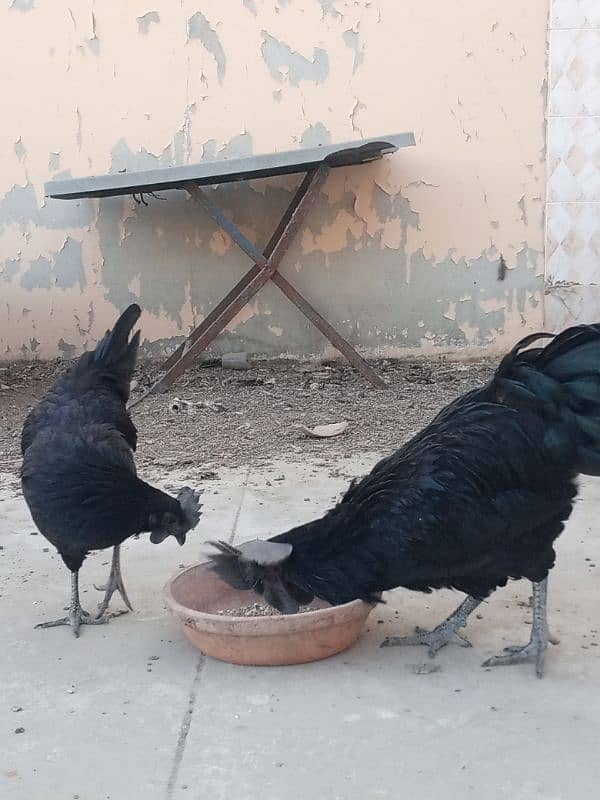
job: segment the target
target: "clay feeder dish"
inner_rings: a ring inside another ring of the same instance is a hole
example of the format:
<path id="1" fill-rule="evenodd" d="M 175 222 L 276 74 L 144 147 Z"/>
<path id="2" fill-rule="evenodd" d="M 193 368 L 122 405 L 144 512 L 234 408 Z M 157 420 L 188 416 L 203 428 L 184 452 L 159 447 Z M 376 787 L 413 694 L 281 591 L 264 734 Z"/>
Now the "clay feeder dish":
<path id="1" fill-rule="evenodd" d="M 264 600 L 253 592 L 233 589 L 221 580 L 210 567 L 210 563 L 199 563 L 187 568 L 170 579 L 163 591 L 168 608 L 182 624 L 185 635 L 199 649 L 211 657 L 234 664 L 261 666 L 289 665 L 321 660 L 343 651 L 356 641 L 373 606 L 359 599 L 336 607 L 316 599 L 309 607 L 311 610 L 289 615 L 255 616 L 231 616 L 220 613 L 224 610 L 242 608 L 256 602 L 264 605 Z"/>

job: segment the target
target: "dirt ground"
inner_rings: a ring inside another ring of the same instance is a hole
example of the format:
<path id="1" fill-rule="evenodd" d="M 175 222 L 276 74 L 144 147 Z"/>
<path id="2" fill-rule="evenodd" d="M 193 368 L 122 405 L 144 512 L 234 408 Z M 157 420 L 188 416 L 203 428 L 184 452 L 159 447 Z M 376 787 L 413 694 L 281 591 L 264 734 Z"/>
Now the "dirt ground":
<path id="1" fill-rule="evenodd" d="M 219 467 L 263 466 L 272 459 L 323 458 L 322 467 L 354 453 L 391 451 L 422 427 L 444 404 L 488 379 L 496 361 L 457 363 L 442 358 L 376 362 L 374 366 L 389 384 L 389 390 L 374 389 L 346 364 L 290 361 L 258 362 L 248 371 L 223 370 L 220 366 L 197 366 L 184 375 L 166 394 L 151 396 L 131 411 L 140 435 L 137 458 L 138 468 L 186 468 L 190 475 L 206 479 L 217 476 Z M 57 377 L 69 367 L 64 361 L 3 364 L 0 368 L 0 472 L 17 472 L 20 466 L 19 437 L 24 417 Z M 300 428 L 345 421 L 349 422 L 346 431 L 336 438 L 312 439 Z M 157 364 L 145 363 L 138 368 L 132 397 L 137 398 L 157 374 Z M 208 407 L 194 406 L 179 412 L 170 409 L 177 399 L 195 403 L 206 403 Z"/>

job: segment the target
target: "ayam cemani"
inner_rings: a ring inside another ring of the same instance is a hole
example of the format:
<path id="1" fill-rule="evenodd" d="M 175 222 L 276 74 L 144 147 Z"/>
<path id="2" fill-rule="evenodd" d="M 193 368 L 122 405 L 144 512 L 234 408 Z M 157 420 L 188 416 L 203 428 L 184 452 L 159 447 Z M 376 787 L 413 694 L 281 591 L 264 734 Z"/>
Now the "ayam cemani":
<path id="1" fill-rule="evenodd" d="M 579 474 L 600 475 L 600 324 L 575 326 L 558 335 L 539 333 L 524 338 L 504 357 L 490 382 L 452 402 L 423 430 L 392 455 L 379 462 L 369 475 L 352 483 L 342 500 L 322 517 L 265 541 L 256 540 L 235 546 L 222 542 L 211 543 L 219 550 L 212 557 L 214 569 L 232 587 L 259 591 L 267 602 L 283 613 L 293 613 L 316 597 L 336 605 L 359 599 L 377 603 L 381 592 L 399 587 L 425 592 L 448 587 L 468 595 L 453 614 L 431 631 L 418 631 L 416 636 L 387 639 L 382 645 L 425 644 L 432 656 L 451 640 L 468 647 L 468 641 L 458 633 L 475 607 L 510 579 L 526 578 L 533 583 L 533 621 L 530 640 L 484 662 L 486 667 L 532 661 L 541 677 L 548 642 L 555 642 L 548 632 L 546 606 L 548 574 L 555 562 L 554 544 L 573 508 Z M 545 338 L 552 338 L 544 347 L 538 342 Z"/>

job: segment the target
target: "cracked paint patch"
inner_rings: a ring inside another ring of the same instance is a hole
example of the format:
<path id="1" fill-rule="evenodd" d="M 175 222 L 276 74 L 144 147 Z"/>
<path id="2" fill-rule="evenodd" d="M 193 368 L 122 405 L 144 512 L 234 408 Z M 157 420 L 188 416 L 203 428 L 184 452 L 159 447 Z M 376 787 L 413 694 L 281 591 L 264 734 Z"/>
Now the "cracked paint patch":
<path id="1" fill-rule="evenodd" d="M 12 10 L 17 10 L 25 13 L 31 11 L 35 7 L 34 0 L 12 0 L 11 4 L 9 8 Z"/>
<path id="2" fill-rule="evenodd" d="M 147 35 L 149 32 L 152 25 L 154 24 L 158 25 L 160 22 L 160 17 L 158 11 L 150 11 L 136 18 L 138 25 L 138 32 L 143 35 Z"/>
<path id="3" fill-rule="evenodd" d="M 322 17 L 329 16 L 335 18 L 342 17 L 342 14 L 335 7 L 335 0 L 319 0 L 322 10 Z"/>
<path id="4" fill-rule="evenodd" d="M 246 8 L 255 16 L 257 16 L 257 10 L 255 2 L 255 0 L 243 0 L 243 4 L 245 8 Z"/>
<path id="5" fill-rule="evenodd" d="M 25 148 L 21 137 L 14 143 L 14 150 L 18 160 L 22 163 L 25 159 L 27 152 Z"/>
<path id="6" fill-rule="evenodd" d="M 344 43 L 354 52 L 353 73 L 354 74 L 362 63 L 364 59 L 364 46 L 361 42 L 358 30 L 348 29 L 343 34 Z"/>
<path id="7" fill-rule="evenodd" d="M 20 269 L 20 259 L 15 259 L 10 258 L 5 260 L 0 273 L 4 281 L 8 283 L 12 281 L 13 277 L 19 273 Z"/>
<path id="8" fill-rule="evenodd" d="M 306 128 L 301 137 L 300 142 L 303 147 L 310 148 L 330 144 L 332 140 L 331 133 L 322 122 L 318 122 Z"/>
<path id="9" fill-rule="evenodd" d="M 75 358 L 78 350 L 78 346 L 72 343 L 68 343 L 61 337 L 57 343 L 57 347 L 62 357 L 66 360 L 71 360 Z"/>
<path id="10" fill-rule="evenodd" d="M 50 152 L 48 160 L 48 167 L 49 171 L 54 172 L 59 172 L 61 165 L 61 157 L 59 152 Z"/>
<path id="11" fill-rule="evenodd" d="M 198 39 L 215 61 L 217 69 L 217 76 L 219 84 L 222 85 L 226 72 L 226 55 L 223 47 L 215 29 L 210 24 L 206 17 L 200 12 L 196 12 L 188 21 L 188 39 Z"/>
<path id="12" fill-rule="evenodd" d="M 282 83 L 286 77 L 292 86 L 298 86 L 301 81 L 305 81 L 320 84 L 324 83 L 329 74 L 329 58 L 327 52 L 321 48 L 315 47 L 313 51 L 313 56 L 311 60 L 292 49 L 288 44 L 277 39 L 263 30 L 261 50 L 262 56 L 273 78 Z"/>

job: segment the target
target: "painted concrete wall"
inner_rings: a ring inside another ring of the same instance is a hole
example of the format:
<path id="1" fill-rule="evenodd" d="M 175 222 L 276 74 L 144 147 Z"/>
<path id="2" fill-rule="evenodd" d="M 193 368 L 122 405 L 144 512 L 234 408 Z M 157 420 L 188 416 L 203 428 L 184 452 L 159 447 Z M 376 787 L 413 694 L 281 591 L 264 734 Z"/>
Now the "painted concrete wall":
<path id="1" fill-rule="evenodd" d="M 90 0 L 5 0 L 0 15 L 3 98 L 0 149 L 0 358 L 72 356 L 91 346 L 126 304 L 136 299 L 144 307 L 143 328 L 148 352 L 158 353 L 200 321 L 250 264 L 181 193 L 168 193 L 143 208 L 128 198 L 72 202 L 43 200 L 43 182 L 55 176 L 80 176 L 182 163 L 414 130 L 418 145 L 374 165 L 333 172 L 282 272 L 352 341 L 368 353 L 399 354 L 407 350 L 499 349 L 542 324 L 543 309 L 547 0 L 471 0 L 447 4 L 434 0 L 239 0 L 94 2 Z M 234 322 L 218 346 L 271 354 L 323 351 L 324 340 L 271 285 Z M 295 178 L 217 188 L 214 197 L 249 237 L 262 246 L 295 187 Z M 497 278 L 500 251 L 509 267 L 503 281 Z"/>
<path id="2" fill-rule="evenodd" d="M 600 0 L 553 0 L 550 42 L 550 82 L 548 122 L 547 262 L 548 294 L 546 302 L 548 324 L 556 330 L 575 322 L 597 322 L 600 318 Z"/>

